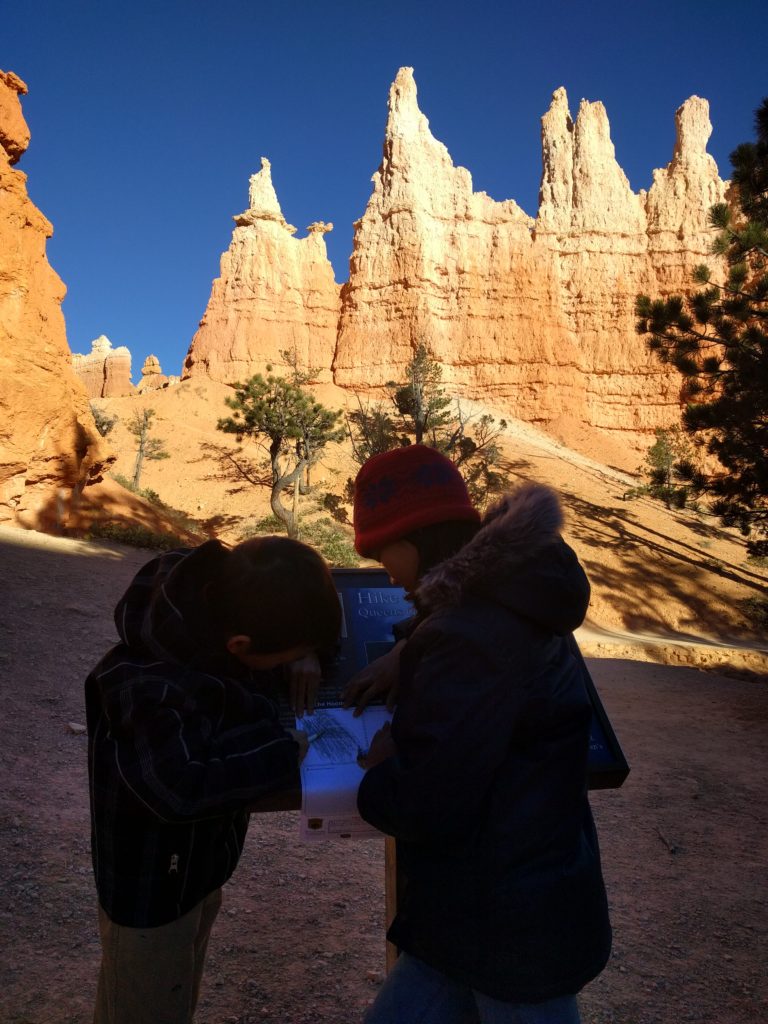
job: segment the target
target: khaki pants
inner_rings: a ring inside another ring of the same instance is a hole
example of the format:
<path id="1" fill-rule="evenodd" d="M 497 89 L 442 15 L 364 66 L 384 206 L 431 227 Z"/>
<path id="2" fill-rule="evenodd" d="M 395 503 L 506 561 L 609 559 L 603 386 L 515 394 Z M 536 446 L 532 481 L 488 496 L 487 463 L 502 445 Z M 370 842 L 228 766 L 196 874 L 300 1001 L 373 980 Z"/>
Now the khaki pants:
<path id="1" fill-rule="evenodd" d="M 111 921 L 100 906 L 99 911 L 99 926 L 102 948 L 102 960 L 98 983 L 94 1024 L 191 1024 L 197 1002 L 210 932 L 221 905 L 221 890 L 217 889 L 180 919 L 163 926 L 144 929 L 121 926 Z"/>

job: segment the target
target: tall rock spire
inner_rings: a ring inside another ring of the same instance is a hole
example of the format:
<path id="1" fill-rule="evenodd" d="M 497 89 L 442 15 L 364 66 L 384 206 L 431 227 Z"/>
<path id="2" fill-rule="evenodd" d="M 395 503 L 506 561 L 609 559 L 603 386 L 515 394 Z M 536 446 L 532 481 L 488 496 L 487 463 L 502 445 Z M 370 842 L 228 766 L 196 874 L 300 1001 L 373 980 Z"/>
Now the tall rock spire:
<path id="1" fill-rule="evenodd" d="M 283 215 L 271 178 L 271 162 L 265 157 L 261 157 L 261 169 L 249 178 L 249 209 L 233 218 L 238 225 L 252 224 L 259 220 L 272 221 L 283 227 L 291 234 L 296 233 L 296 228 L 288 224 Z"/>
<path id="2" fill-rule="evenodd" d="M 227 384 L 242 382 L 271 365 L 278 371 L 287 368 L 281 352 L 295 353 L 300 368 L 320 367 L 319 380 L 329 380 L 335 344 L 339 307 L 339 293 L 323 236 L 333 226 L 319 221 L 309 226 L 307 238 L 294 239 L 295 228 L 285 221 L 272 181 L 270 161 L 262 156 L 261 169 L 249 179 L 249 208 L 234 217 L 235 227 L 229 249 L 222 255 L 220 275 L 214 282 L 206 310 L 194 337 L 184 364 L 183 377 L 202 375 Z"/>
<path id="3" fill-rule="evenodd" d="M 489 296 L 508 289 L 515 293 L 522 284 L 509 276 L 510 250 L 531 250 L 531 219 L 512 201 L 496 202 L 483 192 L 473 192 L 470 171 L 454 164 L 446 147 L 432 135 L 428 122 L 418 105 L 412 68 L 400 68 L 391 87 L 382 161 L 373 178 L 373 191 L 362 219 L 356 223 L 348 284 L 344 288 L 334 372 L 338 384 L 382 384 L 392 378 L 393 368 L 406 365 L 418 344 L 424 342 L 446 367 L 447 377 L 453 376 L 459 324 L 472 333 L 460 351 L 466 353 L 474 344 L 473 357 L 479 365 L 504 359 L 494 334 L 483 330 Z"/>
<path id="4" fill-rule="evenodd" d="M 645 232 L 645 216 L 641 199 L 632 191 L 626 176 L 617 162 L 606 110 L 602 103 L 582 100 L 575 123 L 571 119 L 565 88 L 560 87 L 553 95 L 549 110 L 542 119 L 542 174 L 536 235 L 592 232 L 625 235 Z"/>
<path id="5" fill-rule="evenodd" d="M 385 132 L 387 140 L 404 139 L 412 139 L 420 134 L 432 138 L 427 118 L 419 109 L 417 97 L 417 89 L 412 67 L 402 67 L 398 71 L 389 91 L 388 106 L 388 119 Z"/>
<path id="6" fill-rule="evenodd" d="M 679 287 L 677 282 L 691 274 L 694 267 L 703 261 L 709 261 L 712 232 L 708 220 L 708 212 L 713 205 L 724 201 L 728 183 L 720 179 L 715 161 L 705 150 L 712 130 L 707 101 L 693 95 L 679 107 L 675 115 L 676 138 L 672 159 L 667 167 L 653 171 L 653 183 L 646 198 L 650 252 L 660 287 L 666 291 Z"/>
<path id="7" fill-rule="evenodd" d="M 573 135 L 574 127 L 569 108 L 566 90 L 561 86 L 553 95 L 549 110 L 542 118 L 541 142 L 542 148 L 542 175 L 539 196 L 537 231 L 563 232 L 570 229 L 573 197 Z"/>
<path id="8" fill-rule="evenodd" d="M 579 232 L 600 232 L 629 235 L 645 231 L 645 215 L 640 197 L 633 192 L 624 172 L 617 162 L 606 110 L 602 103 L 582 100 L 574 127 L 573 168 L 572 229 Z"/>

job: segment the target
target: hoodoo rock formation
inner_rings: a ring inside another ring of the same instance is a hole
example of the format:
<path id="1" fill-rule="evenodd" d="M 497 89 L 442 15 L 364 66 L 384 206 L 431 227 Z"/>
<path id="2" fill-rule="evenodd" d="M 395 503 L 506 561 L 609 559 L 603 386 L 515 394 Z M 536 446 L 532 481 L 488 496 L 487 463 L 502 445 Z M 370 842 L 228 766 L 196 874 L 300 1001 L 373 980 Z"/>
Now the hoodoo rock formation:
<path id="1" fill-rule="evenodd" d="M 582 101 L 574 122 L 564 88 L 556 91 L 542 122 L 543 167 L 538 215 L 532 219 L 512 200 L 497 201 L 473 189 L 469 171 L 454 165 L 445 146 L 433 137 L 418 104 L 412 68 L 401 68 L 391 88 L 382 162 L 373 179 L 373 193 L 355 229 L 349 281 L 341 288 L 340 305 L 322 240 L 323 224 L 311 225 L 309 238 L 294 240 L 277 202 L 266 161 L 251 181 L 251 205 L 240 217 L 204 317 L 187 356 L 185 374 L 205 373 L 222 383 L 243 379 L 269 362 L 280 365 L 279 350 L 295 348 L 301 365 L 332 366 L 335 384 L 366 392 L 398 377 L 421 341 L 445 367 L 444 379 L 453 393 L 476 399 L 556 433 L 576 448 L 602 438 L 611 456 L 633 468 L 653 429 L 679 420 L 680 382 L 675 371 L 657 362 L 633 328 L 636 295 L 690 291 L 692 268 L 707 257 L 712 235 L 706 220 L 710 206 L 724 197 L 726 187 L 705 147 L 711 131 L 706 101 L 693 96 L 676 112 L 677 138 L 671 164 L 655 173 L 650 191 L 634 193 L 616 159 L 604 105 Z"/>
<path id="2" fill-rule="evenodd" d="M 646 199 L 647 230 L 652 263 L 661 289 L 667 291 L 677 290 L 689 281 L 693 268 L 702 261 L 711 263 L 710 250 L 713 233 L 708 221 L 710 206 L 725 201 L 726 183 L 720 180 L 715 160 L 706 151 L 706 145 L 712 131 L 707 101 L 695 96 L 687 100 L 676 112 L 676 140 L 672 161 L 666 168 L 653 171 L 653 182 Z"/>
<path id="3" fill-rule="evenodd" d="M 465 168 L 455 167 L 445 146 L 434 139 L 416 101 L 416 87 L 409 69 L 401 69 L 391 89 L 382 164 L 373 179 L 374 190 L 362 219 L 356 225 L 349 281 L 344 287 L 334 372 L 336 383 L 353 388 L 385 384 L 408 362 L 416 345 L 422 340 L 446 369 L 446 382 L 467 394 L 479 389 L 501 400 L 510 386 L 506 365 L 513 365 L 518 385 L 540 378 L 539 364 L 548 364 L 555 356 L 548 345 L 558 326 L 553 292 L 556 283 L 551 266 L 536 266 L 531 237 L 534 222 L 511 200 L 497 203 L 484 193 L 473 193 L 471 176 Z M 525 325 L 524 350 L 511 348 L 510 325 Z"/>
<path id="4" fill-rule="evenodd" d="M 249 209 L 234 218 L 236 224 L 229 249 L 222 255 L 220 277 L 215 280 L 205 314 L 194 337 L 184 365 L 183 377 L 203 375 L 221 383 L 236 383 L 265 370 L 267 363 L 279 370 L 286 367 L 281 351 L 295 353 L 299 366 L 321 368 L 317 379 L 328 381 L 334 354 L 339 311 L 339 293 L 323 236 L 333 226 L 319 221 L 309 226 L 307 238 L 293 239 L 296 229 L 285 221 L 272 183 L 270 162 L 262 157 L 261 170 L 250 178 Z"/>
<path id="5" fill-rule="evenodd" d="M 89 398 L 121 397 L 134 393 L 135 389 L 131 380 L 131 354 L 128 348 L 124 346 L 113 347 L 111 341 L 103 334 L 91 342 L 91 353 L 83 355 L 74 353 L 72 357 L 73 368 L 84 385 Z"/>
<path id="6" fill-rule="evenodd" d="M 25 173 L 12 168 L 29 143 L 29 132 L 21 111 L 19 96 L 28 90 L 15 74 L 0 72 L 0 411 L 0 521 L 15 521 L 30 527 L 50 527 L 63 517 L 73 492 L 99 476 L 110 459 L 96 429 L 83 386 L 72 369 L 61 306 L 66 288 L 46 259 L 46 239 L 52 235 L 52 225 L 28 198 Z"/>
<path id="7" fill-rule="evenodd" d="M 175 376 L 170 377 L 164 374 L 159 361 L 155 355 L 148 355 L 142 367 L 142 376 L 140 381 L 137 386 L 136 390 L 140 392 L 151 391 L 157 390 L 178 382 L 180 378 Z"/>
<path id="8" fill-rule="evenodd" d="M 709 207 L 724 197 L 726 184 L 720 180 L 714 160 L 705 152 L 711 129 L 706 101 L 693 96 L 676 112 L 677 140 L 672 161 L 665 170 L 656 170 L 651 191 L 634 194 L 616 159 L 604 105 L 582 101 L 575 124 L 571 118 L 564 89 L 558 89 L 542 122 L 543 174 L 535 237 L 539 260 L 553 259 L 559 279 L 558 304 L 565 316 L 568 336 L 580 354 L 574 368 L 581 397 L 559 415 L 551 407 L 556 394 L 546 401 L 547 388 L 540 389 L 546 427 L 563 420 L 562 432 L 568 437 L 570 419 L 607 431 L 640 448 L 647 448 L 649 432 L 679 419 L 680 382 L 677 374 L 648 353 L 644 339 L 635 334 L 634 302 L 638 293 L 690 292 L 693 267 L 707 257 L 713 234 L 706 224 Z"/>

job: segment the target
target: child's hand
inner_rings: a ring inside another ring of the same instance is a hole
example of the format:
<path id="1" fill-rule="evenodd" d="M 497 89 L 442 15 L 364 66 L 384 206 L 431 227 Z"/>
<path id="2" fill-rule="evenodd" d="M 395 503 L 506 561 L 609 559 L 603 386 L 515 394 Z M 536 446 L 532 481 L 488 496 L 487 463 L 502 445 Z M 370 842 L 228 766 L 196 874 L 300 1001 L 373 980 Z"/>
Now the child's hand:
<path id="1" fill-rule="evenodd" d="M 351 679 L 342 692 L 343 707 L 348 708 L 355 704 L 354 717 L 359 716 L 367 705 L 378 697 L 385 696 L 388 710 L 393 711 L 396 700 L 399 678 L 399 665 L 400 653 L 405 642 L 401 640 L 386 654 L 370 663 Z"/>
<path id="2" fill-rule="evenodd" d="M 302 719 L 305 712 L 311 715 L 314 711 L 321 677 L 320 663 L 316 654 L 312 652 L 303 657 L 287 664 L 286 668 L 289 690 L 289 701 L 291 709 L 297 718 Z"/>
<path id="3" fill-rule="evenodd" d="M 396 748 L 391 735 L 390 723 L 386 722 L 374 736 L 367 754 L 358 758 L 358 762 L 363 769 L 367 770 L 396 754 Z"/>

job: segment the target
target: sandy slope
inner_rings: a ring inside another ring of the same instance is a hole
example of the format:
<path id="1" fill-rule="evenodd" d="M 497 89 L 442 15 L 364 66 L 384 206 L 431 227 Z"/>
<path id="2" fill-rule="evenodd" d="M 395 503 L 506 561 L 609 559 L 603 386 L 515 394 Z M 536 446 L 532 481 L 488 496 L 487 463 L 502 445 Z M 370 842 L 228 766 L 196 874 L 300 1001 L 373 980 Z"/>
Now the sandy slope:
<path id="1" fill-rule="evenodd" d="M 660 636 L 666 641 L 659 645 L 624 640 L 624 650 L 635 658 L 714 667 L 727 672 L 768 671 L 768 658 L 739 650 L 739 644 L 759 645 L 761 638 L 745 619 L 742 601 L 751 597 L 768 599 L 768 574 L 747 563 L 744 540 L 734 531 L 722 529 L 711 516 L 669 511 L 651 498 L 625 499 L 639 479 L 597 460 L 607 452 L 594 449 L 592 458 L 574 451 L 531 426 L 509 418 L 504 444 L 509 483 L 532 478 L 554 486 L 562 496 L 567 519 L 566 534 L 586 566 L 594 589 L 588 624 L 594 629 L 586 644 L 589 652 L 604 656 L 605 631 Z M 155 410 L 155 429 L 171 456 L 168 460 L 146 463 L 141 485 L 155 489 L 166 502 L 188 513 L 203 530 L 235 542 L 244 528 L 268 513 L 268 489 L 233 475 L 233 458 L 254 460 L 264 454 L 252 443 L 238 456 L 234 437 L 216 431 L 216 419 L 229 413 L 224 401 L 232 389 L 210 382 L 191 380 L 154 394 L 100 402 L 120 420 L 110 438 L 119 454 L 116 471 L 131 476 L 135 443 L 124 426 L 137 407 L 148 406 Z M 312 474 L 316 499 L 328 491 L 340 494 L 346 479 L 357 471 L 345 446 L 332 445 Z M 355 398 L 331 384 L 317 387 L 319 399 L 328 407 L 341 408 Z M 497 413 L 462 400 L 463 409 Z"/>
<path id="2" fill-rule="evenodd" d="M 589 663 L 633 769 L 623 789 L 593 794 L 615 927 L 615 952 L 605 973 L 581 995 L 584 1024 L 759 1024 L 768 1001 L 768 927 L 762 898 L 768 854 L 768 691 L 763 683 L 627 659 L 603 636 L 606 657 Z M 99 956 L 89 855 L 85 738 L 67 725 L 83 723 L 82 679 L 114 637 L 110 608 L 147 553 L 0 528 L 4 597 L 0 629 L 0 676 L 3 700 L 0 735 L 0 1024 L 85 1024 L 90 1018 Z M 377 839 L 350 845 L 340 841 L 319 849 L 297 842 L 298 821 L 294 814 L 273 814 L 256 819 L 214 933 L 198 1023 L 352 1024 L 375 992 L 383 967 L 383 848 Z"/>

